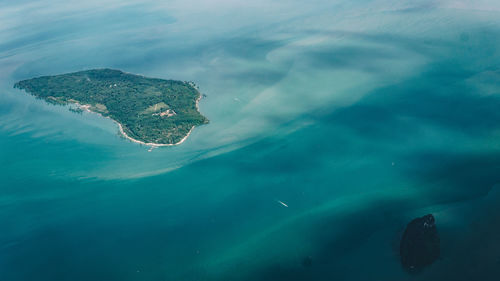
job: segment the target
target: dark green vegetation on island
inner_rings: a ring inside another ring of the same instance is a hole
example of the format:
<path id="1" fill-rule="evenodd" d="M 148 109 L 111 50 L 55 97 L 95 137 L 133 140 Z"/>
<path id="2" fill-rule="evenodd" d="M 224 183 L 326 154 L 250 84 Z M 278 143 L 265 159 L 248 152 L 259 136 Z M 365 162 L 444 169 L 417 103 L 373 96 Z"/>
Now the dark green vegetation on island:
<path id="1" fill-rule="evenodd" d="M 39 77 L 18 82 L 14 86 L 50 103 L 57 104 L 66 104 L 77 103 L 81 105 L 89 105 L 90 110 L 111 118 L 121 124 L 126 134 L 132 138 L 142 142 L 160 144 L 174 144 L 182 140 L 189 132 L 193 126 L 209 123 L 207 119 L 199 113 L 196 104 L 200 94 L 193 83 L 187 82 L 151 78 L 125 73 L 119 70 L 105 69 L 97 69 L 59 75 Z"/>

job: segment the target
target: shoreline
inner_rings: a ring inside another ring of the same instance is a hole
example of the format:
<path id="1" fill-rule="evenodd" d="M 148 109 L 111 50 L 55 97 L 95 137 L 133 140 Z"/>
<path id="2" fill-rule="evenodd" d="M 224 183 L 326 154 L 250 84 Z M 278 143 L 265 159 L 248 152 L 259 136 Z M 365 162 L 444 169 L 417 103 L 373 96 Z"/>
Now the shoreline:
<path id="1" fill-rule="evenodd" d="M 186 135 L 179 142 L 172 144 L 167 144 L 147 143 L 133 138 L 126 134 L 126 133 L 123 129 L 123 128 L 122 124 L 111 118 L 107 117 L 105 117 L 114 121 L 118 125 L 120 133 L 127 139 L 135 143 L 136 143 L 147 146 L 154 147 L 173 146 L 182 144 L 189 136 L 195 127 L 196 126 L 192 126 L 192 127 Z"/>
<path id="2" fill-rule="evenodd" d="M 101 113 L 90 110 L 91 105 L 82 105 L 78 103 L 75 103 L 79 108 L 87 112 L 89 112 L 97 114 L 105 118 L 107 118 L 111 120 L 117 124 L 119 128 L 120 133 L 127 139 L 135 143 L 136 143 L 147 146 L 153 147 L 157 147 L 174 146 L 182 144 L 190 135 L 196 126 L 192 126 L 190 130 L 188 132 L 179 142 L 171 144 L 151 143 L 147 143 L 133 138 L 126 134 L 126 133 L 123 129 L 123 125 L 117 121 L 108 116 L 103 116 Z M 197 90 L 199 96 L 196 100 L 196 107 L 199 112 L 199 103 L 202 98 L 202 94 Z"/>

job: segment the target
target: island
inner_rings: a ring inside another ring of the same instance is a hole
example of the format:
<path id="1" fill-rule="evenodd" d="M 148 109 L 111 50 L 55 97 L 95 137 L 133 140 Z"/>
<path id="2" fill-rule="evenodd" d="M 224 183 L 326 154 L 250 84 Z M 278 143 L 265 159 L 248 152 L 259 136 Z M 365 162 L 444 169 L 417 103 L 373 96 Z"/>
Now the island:
<path id="1" fill-rule="evenodd" d="M 186 82 L 145 77 L 112 69 L 94 69 L 65 74 L 39 77 L 17 82 L 14 87 L 22 90 L 49 103 L 64 105 L 73 104 L 78 107 L 73 111 L 80 111 L 85 110 L 100 114 L 117 122 L 120 132 L 128 139 L 134 142 L 151 146 L 166 146 L 179 144 L 186 140 L 194 127 L 208 123 L 208 119 L 199 112 L 198 103 L 202 96 L 193 82 Z"/>
<path id="2" fill-rule="evenodd" d="M 422 217 L 417 218 L 411 221 L 407 226 L 402 237 L 400 244 L 400 256 L 402 265 L 404 269 L 411 273 L 418 273 L 438 259 L 440 255 L 440 239 L 438 234 L 434 216 L 431 213 Z"/>

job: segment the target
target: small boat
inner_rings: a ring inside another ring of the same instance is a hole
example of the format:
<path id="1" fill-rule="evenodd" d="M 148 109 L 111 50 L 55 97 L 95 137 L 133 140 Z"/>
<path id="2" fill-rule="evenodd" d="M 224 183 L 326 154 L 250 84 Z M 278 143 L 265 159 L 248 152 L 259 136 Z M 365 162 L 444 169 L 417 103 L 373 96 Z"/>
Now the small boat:
<path id="1" fill-rule="evenodd" d="M 285 203 L 279 200 L 276 201 L 285 207 L 287 207 L 289 206 Z"/>

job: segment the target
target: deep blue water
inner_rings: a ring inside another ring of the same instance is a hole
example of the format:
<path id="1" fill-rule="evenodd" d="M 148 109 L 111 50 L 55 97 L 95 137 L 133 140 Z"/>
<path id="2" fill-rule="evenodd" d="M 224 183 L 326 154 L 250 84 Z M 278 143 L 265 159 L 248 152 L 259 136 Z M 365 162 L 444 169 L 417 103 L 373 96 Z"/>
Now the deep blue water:
<path id="1" fill-rule="evenodd" d="M 500 22 L 500 6 L 492 2 L 431 1 L 416 5 L 410 1 L 368 1 L 262 2 L 194 1 L 165 3 L 124 1 L 78 3 L 69 1 L 22 1 L 0 5 L 0 154 L 0 280 L 375 280 L 497 280 L 500 273 Z M 63 107 L 49 105 L 11 87 L 19 79 L 99 67 L 111 67 L 155 77 L 195 81 L 206 95 L 199 107 L 212 123 L 195 129 L 187 141 L 179 146 L 152 150 L 122 139 L 114 122 L 90 113 L 76 114 Z M 441 242 L 441 258 L 418 275 L 410 275 L 401 268 L 398 255 L 399 238 L 410 219 L 430 213 L 435 215 Z"/>

